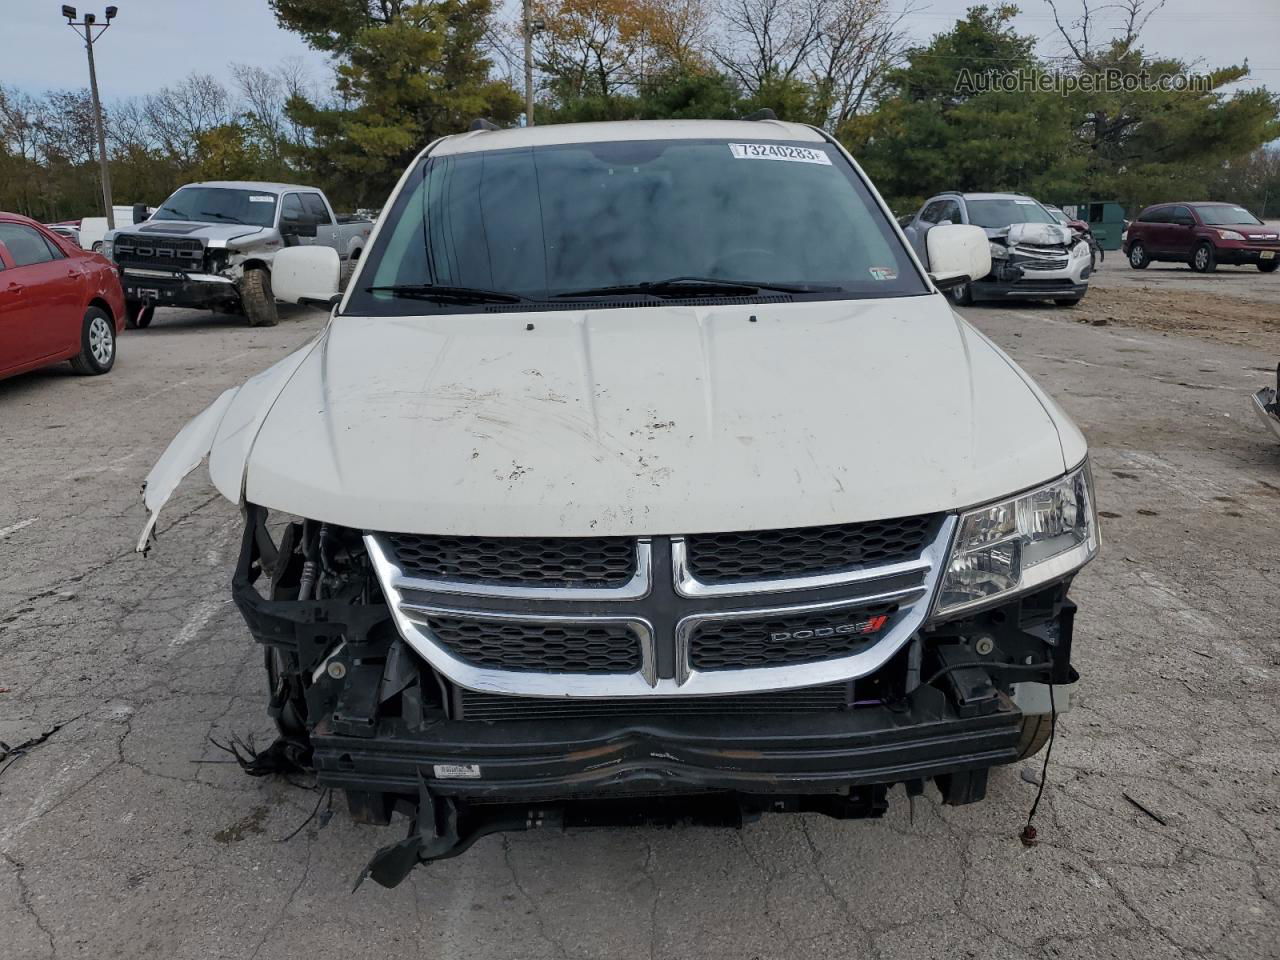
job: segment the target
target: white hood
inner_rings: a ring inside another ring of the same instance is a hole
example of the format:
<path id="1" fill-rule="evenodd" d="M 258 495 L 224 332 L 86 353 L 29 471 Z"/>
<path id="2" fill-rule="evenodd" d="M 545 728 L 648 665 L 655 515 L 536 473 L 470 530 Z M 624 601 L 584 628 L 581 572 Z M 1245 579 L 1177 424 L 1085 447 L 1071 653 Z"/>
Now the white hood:
<path id="1" fill-rule="evenodd" d="M 158 511 L 203 442 L 211 452 L 211 477 L 226 497 L 357 528 L 422 533 L 522 536 L 666 534 L 819 525 L 955 509 L 996 498 L 1057 476 L 1085 457 L 1084 439 L 1060 410 L 994 345 L 955 315 L 941 295 L 877 300 L 695 307 L 661 305 L 621 309 L 367 319 L 337 316 L 315 342 L 254 379 L 190 425 L 148 477 L 147 506 Z"/>

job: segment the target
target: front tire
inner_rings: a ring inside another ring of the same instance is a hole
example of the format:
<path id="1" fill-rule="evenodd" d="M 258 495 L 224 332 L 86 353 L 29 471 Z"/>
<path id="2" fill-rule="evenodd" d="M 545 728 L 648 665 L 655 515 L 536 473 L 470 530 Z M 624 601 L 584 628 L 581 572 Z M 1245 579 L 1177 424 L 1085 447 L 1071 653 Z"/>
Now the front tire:
<path id="1" fill-rule="evenodd" d="M 1058 298 L 1053 301 L 1056 306 L 1063 307 L 1073 307 L 1079 304 L 1082 298 L 1080 297 L 1074 297 L 1072 298 Z"/>
<path id="2" fill-rule="evenodd" d="M 1145 269 L 1151 261 L 1142 243 L 1135 241 L 1130 247 L 1128 258 L 1130 265 L 1133 269 Z"/>
<path id="3" fill-rule="evenodd" d="M 73 369 L 79 375 L 93 376 L 105 374 L 113 368 L 116 351 L 116 336 L 114 323 L 109 315 L 101 308 L 91 307 L 85 313 L 82 328 L 80 353 L 70 361 Z"/>
<path id="4" fill-rule="evenodd" d="M 1210 273 L 1216 271 L 1216 251 L 1212 244 L 1203 241 L 1197 247 L 1192 257 L 1191 268 L 1195 271 L 1201 273 Z"/>
<path id="5" fill-rule="evenodd" d="M 1257 265 L 1260 272 L 1267 273 L 1271 273 L 1276 271 L 1280 266 L 1280 261 L 1273 260 L 1268 262 L 1259 262 Z"/>
<path id="6" fill-rule="evenodd" d="M 970 283 L 964 283 L 952 288 L 947 292 L 949 297 L 954 304 L 958 306 L 971 306 L 974 302 Z"/>
<path id="7" fill-rule="evenodd" d="M 250 326 L 275 326 L 278 322 L 278 312 L 271 288 L 269 273 L 264 267 L 246 268 L 240 287 L 241 302 Z"/>

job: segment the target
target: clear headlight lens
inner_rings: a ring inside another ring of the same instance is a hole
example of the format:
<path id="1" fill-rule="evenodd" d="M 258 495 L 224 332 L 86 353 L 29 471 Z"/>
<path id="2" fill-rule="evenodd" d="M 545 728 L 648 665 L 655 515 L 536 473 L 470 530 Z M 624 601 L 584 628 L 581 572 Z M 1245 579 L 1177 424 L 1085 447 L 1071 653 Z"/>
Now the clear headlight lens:
<path id="1" fill-rule="evenodd" d="M 1006 259 L 1009 255 L 1008 248 L 1004 245 L 993 242 L 989 243 L 990 256 L 994 259 Z"/>
<path id="2" fill-rule="evenodd" d="M 110 260 L 114 260 L 113 255 L 113 242 L 109 240 L 104 240 L 101 245 L 100 250 L 101 255 Z"/>
<path id="3" fill-rule="evenodd" d="M 1239 241 L 1243 241 L 1246 239 L 1244 235 L 1236 231 L 1230 230 L 1218 230 L 1220 237 L 1227 240 Z"/>
<path id="4" fill-rule="evenodd" d="M 1054 482 L 1018 496 L 966 512 L 961 516 L 940 588 L 935 616 L 948 615 L 982 606 L 1053 581 L 1083 566 L 1097 554 L 1099 538 L 1091 475 L 1087 463 Z"/>

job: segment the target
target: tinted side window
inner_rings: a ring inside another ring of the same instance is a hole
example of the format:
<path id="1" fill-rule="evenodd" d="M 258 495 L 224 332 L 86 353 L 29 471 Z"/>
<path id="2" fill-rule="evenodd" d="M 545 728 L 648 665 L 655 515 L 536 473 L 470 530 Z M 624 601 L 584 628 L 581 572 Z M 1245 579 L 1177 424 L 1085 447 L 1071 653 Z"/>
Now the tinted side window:
<path id="1" fill-rule="evenodd" d="M 1190 221 L 1194 222 L 1194 219 L 1189 208 L 1185 206 L 1177 206 L 1172 208 L 1170 218 L 1172 222 L 1178 223 L 1186 221 Z"/>
<path id="2" fill-rule="evenodd" d="M 281 220 L 294 223 L 307 222 L 299 194 L 292 193 L 285 195 L 282 204 Z"/>
<path id="3" fill-rule="evenodd" d="M 922 221 L 930 223 L 938 223 L 939 215 L 943 205 L 943 201 L 933 201 L 927 205 L 922 212 L 920 218 Z"/>
<path id="4" fill-rule="evenodd" d="M 1165 215 L 1165 208 L 1156 207 L 1145 210 L 1139 215 L 1138 222 L 1149 223 L 1162 223 L 1167 222 Z"/>
<path id="5" fill-rule="evenodd" d="M 302 194 L 303 205 L 310 222 L 320 225 L 328 225 L 332 222 L 327 209 L 319 194 Z"/>
<path id="6" fill-rule="evenodd" d="M 952 199 L 943 203 L 938 216 L 938 222 L 949 220 L 952 224 L 958 224 L 962 222 L 958 203 Z"/>
<path id="7" fill-rule="evenodd" d="M 16 267 L 48 262 L 58 258 L 62 255 L 54 251 L 51 244 L 37 231 L 25 225 L 12 223 L 0 223 L 0 241 L 6 245 Z"/>

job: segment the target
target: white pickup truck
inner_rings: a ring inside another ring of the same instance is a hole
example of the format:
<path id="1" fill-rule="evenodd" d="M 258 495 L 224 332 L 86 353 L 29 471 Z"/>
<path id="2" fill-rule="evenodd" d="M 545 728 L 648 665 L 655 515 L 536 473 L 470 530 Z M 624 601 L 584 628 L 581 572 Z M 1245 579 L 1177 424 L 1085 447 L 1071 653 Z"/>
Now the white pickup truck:
<path id="1" fill-rule="evenodd" d="M 977 225 L 934 226 L 918 259 L 863 172 L 835 139 L 809 126 L 763 120 L 594 123 L 473 132 L 433 142 L 406 171 L 340 301 L 339 261 L 332 249 L 283 249 L 274 260 L 278 297 L 335 304 L 329 325 L 307 346 L 219 398 L 177 436 L 147 478 L 145 548 L 162 504 L 207 453 L 212 481 L 246 518 L 231 592 L 265 657 L 278 743 L 244 762 L 255 773 L 303 767 L 346 796 L 357 820 L 385 823 L 395 810 L 410 813 L 408 836 L 376 853 L 367 875 L 393 886 L 418 862 L 451 857 L 488 832 L 556 825 L 689 821 L 735 825 L 767 811 L 879 817 L 896 783 L 913 796 L 933 783 L 945 804 L 981 800 L 989 770 L 1043 749 L 1074 680 L 1070 583 L 1100 547 L 1085 440 L 1069 418 L 1013 361 L 953 310 L 942 290 L 990 273 L 990 239 Z"/>
<path id="2" fill-rule="evenodd" d="M 108 233 L 101 252 L 119 265 L 127 303 L 129 327 L 149 327 L 156 306 L 195 307 L 243 313 L 251 325 L 274 326 L 278 318 L 270 280 L 273 259 L 280 250 L 292 246 L 321 246 L 333 249 L 344 264 L 357 261 L 373 226 L 367 217 L 337 217 L 324 193 L 313 187 L 267 182 L 219 181 L 184 185 L 159 206 L 148 220 Z"/>

